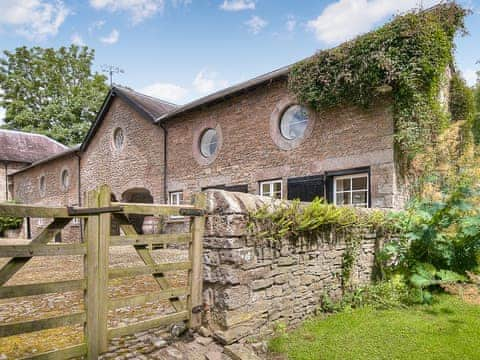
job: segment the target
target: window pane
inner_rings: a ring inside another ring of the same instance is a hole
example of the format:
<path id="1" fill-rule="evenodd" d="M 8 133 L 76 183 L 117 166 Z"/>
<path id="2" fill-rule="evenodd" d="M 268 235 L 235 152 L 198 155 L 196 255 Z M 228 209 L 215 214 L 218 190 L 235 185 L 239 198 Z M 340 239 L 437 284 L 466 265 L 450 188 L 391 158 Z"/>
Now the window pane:
<path id="1" fill-rule="evenodd" d="M 283 115 L 280 121 L 280 129 L 282 136 L 289 140 L 292 140 L 303 137 L 304 134 L 309 121 L 308 117 L 308 113 L 305 108 L 299 105 L 294 105 L 287 109 Z"/>
<path id="2" fill-rule="evenodd" d="M 336 204 L 339 205 L 349 205 L 351 204 L 350 199 L 351 193 L 349 192 L 345 192 L 347 193 L 337 193 L 336 196 Z"/>
<path id="3" fill-rule="evenodd" d="M 262 184 L 262 186 L 261 195 L 266 196 L 270 196 L 270 185 L 271 184 L 266 183 Z"/>
<path id="4" fill-rule="evenodd" d="M 353 191 L 352 194 L 352 204 L 355 205 L 359 205 L 366 206 L 367 202 L 367 191 Z"/>
<path id="5" fill-rule="evenodd" d="M 201 142 L 200 147 L 201 152 L 204 157 L 210 157 L 215 154 L 216 150 L 217 150 L 218 138 L 216 130 L 212 129 L 207 129 L 203 134 L 201 138 Z"/>
<path id="6" fill-rule="evenodd" d="M 343 191 L 347 191 L 351 190 L 351 180 L 350 178 L 346 178 L 344 179 L 340 179 L 336 180 L 336 191 L 339 192 Z"/>
<path id="7" fill-rule="evenodd" d="M 279 193 L 281 193 L 281 184 L 282 183 L 278 182 L 273 184 L 274 192 Z"/>
<path id="8" fill-rule="evenodd" d="M 367 188 L 367 176 L 363 177 L 353 178 L 352 180 L 352 190 L 366 190 Z"/>

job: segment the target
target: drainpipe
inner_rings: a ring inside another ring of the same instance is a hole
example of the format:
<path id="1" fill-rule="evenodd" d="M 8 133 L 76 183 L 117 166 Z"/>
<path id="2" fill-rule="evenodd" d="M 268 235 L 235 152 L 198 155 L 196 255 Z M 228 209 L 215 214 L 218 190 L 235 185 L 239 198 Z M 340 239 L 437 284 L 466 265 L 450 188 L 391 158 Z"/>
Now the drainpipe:
<path id="1" fill-rule="evenodd" d="M 167 147 L 168 131 L 165 125 L 161 120 L 158 125 L 162 128 L 164 135 L 164 146 L 163 153 L 164 157 L 163 162 L 163 185 L 164 199 L 164 203 L 167 204 L 168 203 L 167 184 Z"/>
<path id="2" fill-rule="evenodd" d="M 6 201 L 10 200 L 8 198 L 8 167 L 7 162 L 4 162 L 5 180 L 5 199 Z"/>
<path id="3" fill-rule="evenodd" d="M 80 169 L 81 163 L 81 158 L 79 154 L 75 152 L 76 153 L 74 153 L 77 158 L 77 200 L 79 208 L 82 204 L 81 193 L 81 167 Z M 83 225 L 81 222 L 80 227 L 80 241 L 83 242 L 83 237 L 84 239 L 83 232 Z"/>

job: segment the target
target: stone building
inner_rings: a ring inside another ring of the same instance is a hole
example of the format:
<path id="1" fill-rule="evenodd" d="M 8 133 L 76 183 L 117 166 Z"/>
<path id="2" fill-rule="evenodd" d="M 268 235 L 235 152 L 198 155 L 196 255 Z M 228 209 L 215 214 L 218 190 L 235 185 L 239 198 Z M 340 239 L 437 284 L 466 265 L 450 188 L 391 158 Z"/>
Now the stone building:
<path id="1" fill-rule="evenodd" d="M 397 167 L 394 143 L 394 123 L 392 113 L 392 100 L 388 93 L 378 97 L 377 101 L 368 109 L 351 106 L 343 106 L 318 112 L 299 104 L 287 86 L 290 67 L 285 67 L 192 102 L 183 106 L 179 106 L 141 94 L 131 89 L 115 86 L 110 90 L 87 136 L 79 147 L 34 163 L 10 175 L 15 199 L 23 203 L 67 205 L 81 205 L 86 191 L 104 183 L 111 185 L 114 200 L 126 202 L 179 203 L 189 201 L 193 193 L 212 188 L 283 198 L 310 201 L 318 196 L 336 204 L 362 207 L 401 208 L 405 201 L 405 191 Z M 181 224 L 183 220 L 176 218 L 169 222 Z"/>
<path id="2" fill-rule="evenodd" d="M 0 129 L 0 202 L 5 201 L 12 200 L 13 196 L 12 192 L 13 188 L 13 183 L 9 182 L 8 178 L 12 173 L 28 166 L 46 157 L 66 151 L 67 147 L 43 135 L 24 132 Z"/>

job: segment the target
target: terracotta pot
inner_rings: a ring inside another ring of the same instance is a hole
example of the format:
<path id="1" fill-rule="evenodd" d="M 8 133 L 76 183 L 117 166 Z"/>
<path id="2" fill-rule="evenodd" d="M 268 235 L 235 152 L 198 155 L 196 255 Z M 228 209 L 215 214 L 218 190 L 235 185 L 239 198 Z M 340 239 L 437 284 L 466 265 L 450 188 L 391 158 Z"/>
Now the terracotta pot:
<path id="1" fill-rule="evenodd" d="M 11 239 L 17 239 L 21 238 L 21 234 L 22 230 L 21 228 L 17 229 L 12 229 L 4 230 L 4 232 L 3 237 Z"/>

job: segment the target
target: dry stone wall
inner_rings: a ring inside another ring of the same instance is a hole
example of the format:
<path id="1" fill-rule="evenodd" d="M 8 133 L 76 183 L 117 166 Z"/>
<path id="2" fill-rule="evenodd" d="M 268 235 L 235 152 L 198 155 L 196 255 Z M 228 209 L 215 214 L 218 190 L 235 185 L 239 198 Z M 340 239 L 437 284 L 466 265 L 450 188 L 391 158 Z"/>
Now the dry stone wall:
<path id="1" fill-rule="evenodd" d="M 288 325 L 294 325 L 311 315 L 318 309 L 322 295 L 326 293 L 337 298 L 342 295 L 341 276 L 345 242 L 333 232 L 326 233 L 316 241 L 308 243 L 300 239 L 294 244 L 287 241 L 277 244 L 262 244 L 258 237 L 250 234 L 247 227 L 248 213 L 272 201 L 271 199 L 248 194 L 232 193 L 216 190 L 207 192 L 208 204 L 208 213 L 204 243 L 204 300 L 206 308 L 204 320 L 217 339 L 226 344 L 272 334 L 275 323 L 282 322 Z M 352 273 L 352 283 L 368 283 L 371 279 L 374 262 L 376 234 L 361 233 L 362 238 Z"/>

